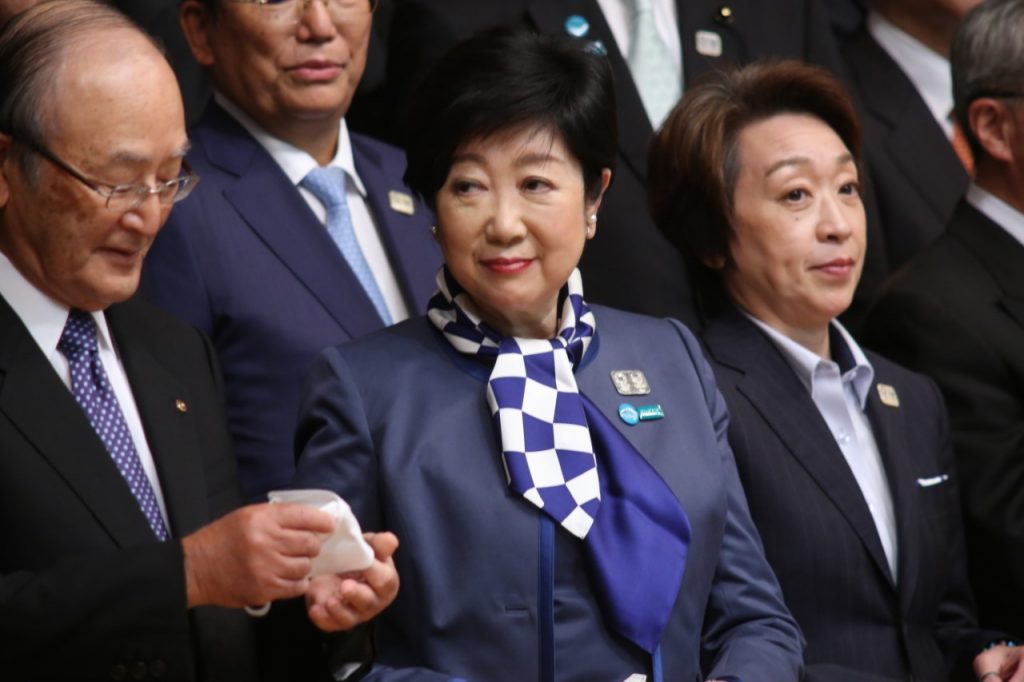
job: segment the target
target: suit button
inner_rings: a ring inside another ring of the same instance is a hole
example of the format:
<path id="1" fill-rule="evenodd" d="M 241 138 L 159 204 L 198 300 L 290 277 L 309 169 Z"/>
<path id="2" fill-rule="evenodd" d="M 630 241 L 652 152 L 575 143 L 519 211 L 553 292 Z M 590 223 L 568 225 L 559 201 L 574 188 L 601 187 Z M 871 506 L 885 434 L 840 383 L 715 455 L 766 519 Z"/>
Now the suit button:
<path id="1" fill-rule="evenodd" d="M 166 663 L 159 659 L 149 664 L 149 673 L 152 678 L 156 678 L 158 679 L 164 676 L 166 672 Z"/>
<path id="2" fill-rule="evenodd" d="M 146 678 L 147 674 L 147 665 L 143 662 L 139 661 L 132 664 L 129 671 L 131 678 L 135 680 L 142 680 Z"/>
<path id="3" fill-rule="evenodd" d="M 127 667 L 123 664 L 117 664 L 112 667 L 110 674 L 110 679 L 113 680 L 118 681 L 126 679 L 127 675 Z"/>

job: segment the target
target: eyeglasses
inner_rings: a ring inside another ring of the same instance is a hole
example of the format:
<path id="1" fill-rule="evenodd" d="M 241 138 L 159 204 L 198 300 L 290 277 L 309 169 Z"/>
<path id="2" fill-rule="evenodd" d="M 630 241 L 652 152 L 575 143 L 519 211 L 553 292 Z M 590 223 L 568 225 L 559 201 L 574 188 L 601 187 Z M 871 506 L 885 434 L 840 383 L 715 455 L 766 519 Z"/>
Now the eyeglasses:
<path id="1" fill-rule="evenodd" d="M 166 206 L 179 202 L 188 196 L 198 183 L 199 177 L 188 165 L 186 161 L 182 160 L 182 174 L 178 177 L 152 186 L 140 184 L 110 185 L 91 180 L 62 160 L 44 146 L 27 138 L 19 138 L 20 142 L 93 191 L 105 198 L 105 208 L 115 212 L 126 212 L 139 208 L 151 194 L 156 194 L 161 205 Z"/>
<path id="2" fill-rule="evenodd" d="M 271 21 L 278 23 L 298 23 L 303 15 L 314 0 L 231 0 L 238 4 L 258 5 L 263 15 Z M 321 0 L 327 9 L 333 21 L 338 24 L 351 23 L 364 19 L 372 14 L 377 6 L 379 0 Z"/>

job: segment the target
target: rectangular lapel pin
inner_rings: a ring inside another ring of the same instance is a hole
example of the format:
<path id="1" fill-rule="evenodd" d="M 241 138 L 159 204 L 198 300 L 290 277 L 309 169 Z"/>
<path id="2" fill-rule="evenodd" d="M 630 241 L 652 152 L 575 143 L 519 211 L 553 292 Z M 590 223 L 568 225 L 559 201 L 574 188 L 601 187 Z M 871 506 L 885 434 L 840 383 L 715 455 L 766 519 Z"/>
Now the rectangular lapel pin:
<path id="1" fill-rule="evenodd" d="M 945 474 L 926 478 L 919 478 L 916 480 L 917 486 L 923 488 L 932 487 L 943 483 L 949 480 L 949 475 Z"/>
<path id="2" fill-rule="evenodd" d="M 625 370 L 615 370 L 610 373 L 612 380 L 617 392 L 621 395 L 647 395 L 652 391 L 645 375 L 641 370 L 631 369 Z"/>
<path id="3" fill-rule="evenodd" d="M 413 198 L 408 194 L 398 191 L 392 190 L 388 192 L 389 204 L 392 210 L 405 215 L 413 215 L 415 210 Z"/>
<path id="4" fill-rule="evenodd" d="M 698 53 L 704 56 L 711 57 L 721 57 L 723 45 L 721 36 L 715 32 L 704 30 L 698 30 L 695 35 L 695 47 Z"/>
<path id="5" fill-rule="evenodd" d="M 901 405 L 897 393 L 893 386 L 886 384 L 879 383 L 876 387 L 880 401 L 885 405 L 890 407 L 897 408 Z"/>

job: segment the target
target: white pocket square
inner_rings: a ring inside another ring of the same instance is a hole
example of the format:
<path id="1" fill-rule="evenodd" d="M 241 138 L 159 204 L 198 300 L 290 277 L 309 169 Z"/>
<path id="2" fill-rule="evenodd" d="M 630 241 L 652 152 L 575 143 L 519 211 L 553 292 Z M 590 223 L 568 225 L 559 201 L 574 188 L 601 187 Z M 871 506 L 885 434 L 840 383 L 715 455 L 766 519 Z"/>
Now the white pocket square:
<path id="1" fill-rule="evenodd" d="M 924 488 L 936 486 L 944 483 L 949 480 L 949 474 L 942 474 L 936 476 L 924 478 L 918 478 L 916 481 L 918 487 Z"/>

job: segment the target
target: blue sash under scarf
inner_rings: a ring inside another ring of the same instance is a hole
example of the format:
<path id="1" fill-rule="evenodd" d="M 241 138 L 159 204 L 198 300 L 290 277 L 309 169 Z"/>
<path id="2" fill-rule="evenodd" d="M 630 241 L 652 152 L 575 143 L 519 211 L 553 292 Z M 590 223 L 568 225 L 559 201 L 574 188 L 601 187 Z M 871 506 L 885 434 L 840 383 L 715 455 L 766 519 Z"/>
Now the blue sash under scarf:
<path id="1" fill-rule="evenodd" d="M 587 397 L 576 391 L 596 457 L 601 499 L 587 505 L 594 521 L 582 536 L 595 595 L 610 628 L 653 655 L 671 614 L 681 586 L 691 534 L 690 524 L 680 503 L 663 478 Z M 428 316 L 457 351 L 471 355 L 497 358 L 509 341 L 479 319 L 471 300 L 444 267 L 437 275 L 439 290 L 430 301 Z M 577 336 L 590 340 L 594 333 L 595 321 L 583 299 L 579 271 L 574 271 L 559 298 L 563 310 L 559 322 L 559 334 L 565 341 L 575 371 L 587 347 Z M 511 487 L 521 493 L 512 479 L 515 471 L 502 444 Z M 561 523 L 562 519 L 542 505 L 536 505 Z M 501 442 L 503 425 L 496 418 L 496 431 Z M 575 322 L 571 330 L 564 323 L 568 320 Z"/>

